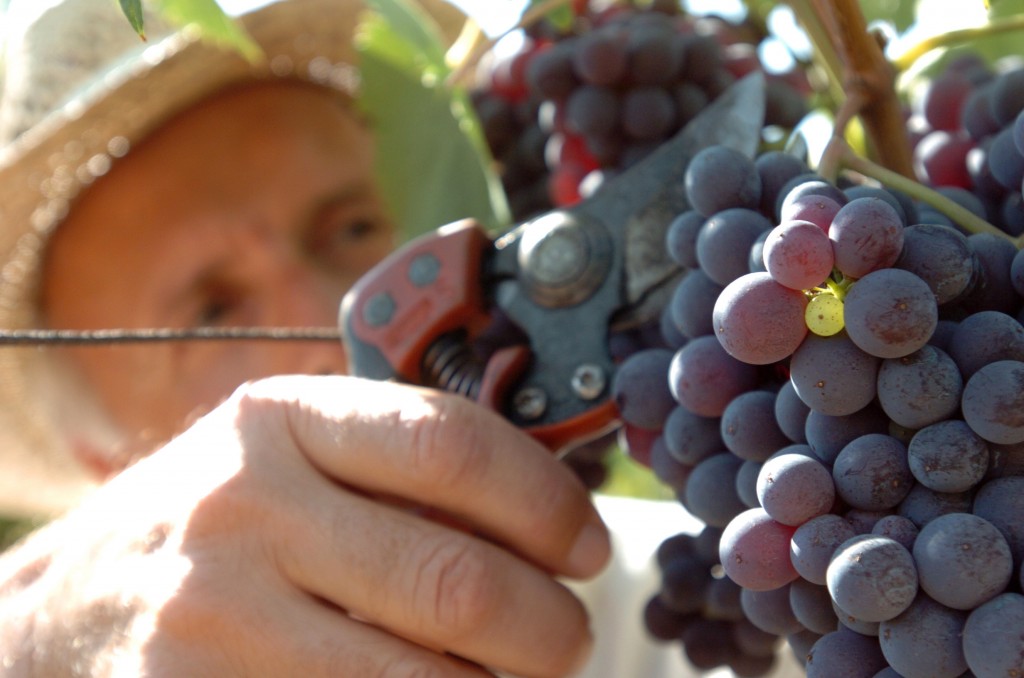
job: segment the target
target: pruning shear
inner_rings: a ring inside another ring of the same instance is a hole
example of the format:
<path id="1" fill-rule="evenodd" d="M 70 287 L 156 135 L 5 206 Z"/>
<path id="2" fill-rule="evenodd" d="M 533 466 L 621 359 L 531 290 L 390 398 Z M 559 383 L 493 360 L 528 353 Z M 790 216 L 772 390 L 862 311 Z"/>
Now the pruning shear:
<path id="1" fill-rule="evenodd" d="M 684 271 L 666 253 L 665 234 L 670 222 L 687 208 L 684 177 L 689 160 L 704 147 L 726 144 L 752 156 L 759 142 L 764 109 L 764 78 L 756 73 L 734 84 L 672 139 L 579 204 L 531 218 L 493 239 L 475 220 L 463 220 L 442 227 L 404 245 L 363 276 L 342 300 L 339 321 L 352 375 L 437 387 L 464 395 L 501 413 L 557 453 L 607 432 L 619 423 L 610 388 L 617 368 L 608 345 L 609 333 L 634 327 L 656 318 Z"/>

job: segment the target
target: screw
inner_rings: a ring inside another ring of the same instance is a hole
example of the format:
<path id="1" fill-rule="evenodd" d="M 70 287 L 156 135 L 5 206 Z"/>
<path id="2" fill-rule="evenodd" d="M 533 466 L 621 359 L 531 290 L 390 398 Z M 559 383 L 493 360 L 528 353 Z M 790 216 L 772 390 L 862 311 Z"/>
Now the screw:
<path id="1" fill-rule="evenodd" d="M 513 406 L 517 414 L 525 420 L 535 420 L 541 417 L 545 412 L 547 405 L 547 395 L 540 387 L 527 387 L 517 392 L 513 399 Z"/>
<path id="2" fill-rule="evenodd" d="M 592 364 L 582 364 L 576 368 L 571 381 L 573 391 L 583 400 L 593 400 L 599 397 L 604 391 L 606 384 L 605 374 L 600 366 Z"/>

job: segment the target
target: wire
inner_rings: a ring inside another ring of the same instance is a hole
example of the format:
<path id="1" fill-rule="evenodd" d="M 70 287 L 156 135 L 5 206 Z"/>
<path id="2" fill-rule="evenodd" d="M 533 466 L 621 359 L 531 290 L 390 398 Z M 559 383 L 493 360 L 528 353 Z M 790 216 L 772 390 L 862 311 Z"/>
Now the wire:
<path id="1" fill-rule="evenodd" d="M 53 345 L 98 345 L 179 341 L 341 341 L 341 332 L 335 327 L 200 327 L 196 328 L 156 328 L 75 330 L 59 329 L 0 329 L 0 346 Z"/>

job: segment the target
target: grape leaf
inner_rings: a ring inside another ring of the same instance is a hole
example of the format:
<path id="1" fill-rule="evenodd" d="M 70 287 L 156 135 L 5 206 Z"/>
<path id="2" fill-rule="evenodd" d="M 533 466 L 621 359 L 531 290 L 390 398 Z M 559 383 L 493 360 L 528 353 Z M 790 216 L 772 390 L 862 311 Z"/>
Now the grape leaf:
<path id="1" fill-rule="evenodd" d="M 155 4 L 161 15 L 171 22 L 180 26 L 191 25 L 198 29 L 202 38 L 228 48 L 236 49 L 246 58 L 251 61 L 256 61 L 262 58 L 262 50 L 238 22 L 229 17 L 215 0 L 156 0 Z M 132 0 L 121 0 L 123 5 Z"/>
<path id="2" fill-rule="evenodd" d="M 444 49 L 435 25 L 421 9 L 404 0 L 368 0 L 370 9 L 362 19 L 355 42 L 360 54 L 361 84 L 357 102 L 372 126 L 377 143 L 377 174 L 383 194 L 406 238 L 463 218 L 473 217 L 488 229 L 507 228 L 510 220 L 506 197 L 495 172 L 477 119 L 465 91 L 444 84 L 449 69 L 444 60 Z"/>
<path id="3" fill-rule="evenodd" d="M 574 19 L 573 11 L 571 7 L 567 2 L 556 7 L 545 13 L 545 19 L 557 29 L 561 31 L 569 31 L 573 25 Z M 530 0 L 524 11 L 545 3 L 549 0 Z"/>
<path id="4" fill-rule="evenodd" d="M 141 0 L 120 0 L 120 5 L 122 10 L 133 30 L 144 40 L 145 36 L 142 7 L 141 6 Z"/>

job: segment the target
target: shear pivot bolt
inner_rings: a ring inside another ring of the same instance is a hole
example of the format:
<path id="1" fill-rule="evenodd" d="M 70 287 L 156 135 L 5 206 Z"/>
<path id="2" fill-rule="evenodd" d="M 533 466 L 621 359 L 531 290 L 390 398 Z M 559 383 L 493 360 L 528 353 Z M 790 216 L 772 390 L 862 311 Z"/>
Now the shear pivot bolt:
<path id="1" fill-rule="evenodd" d="M 546 410 L 547 404 L 547 395 L 543 390 L 537 387 L 527 387 L 516 393 L 513 399 L 513 406 L 517 414 L 525 420 L 535 420 L 541 417 Z"/>
<path id="2" fill-rule="evenodd" d="M 591 364 L 582 364 L 576 368 L 571 381 L 573 392 L 583 400 L 593 400 L 599 397 L 604 391 L 606 384 L 606 380 L 604 370 L 597 365 Z"/>

